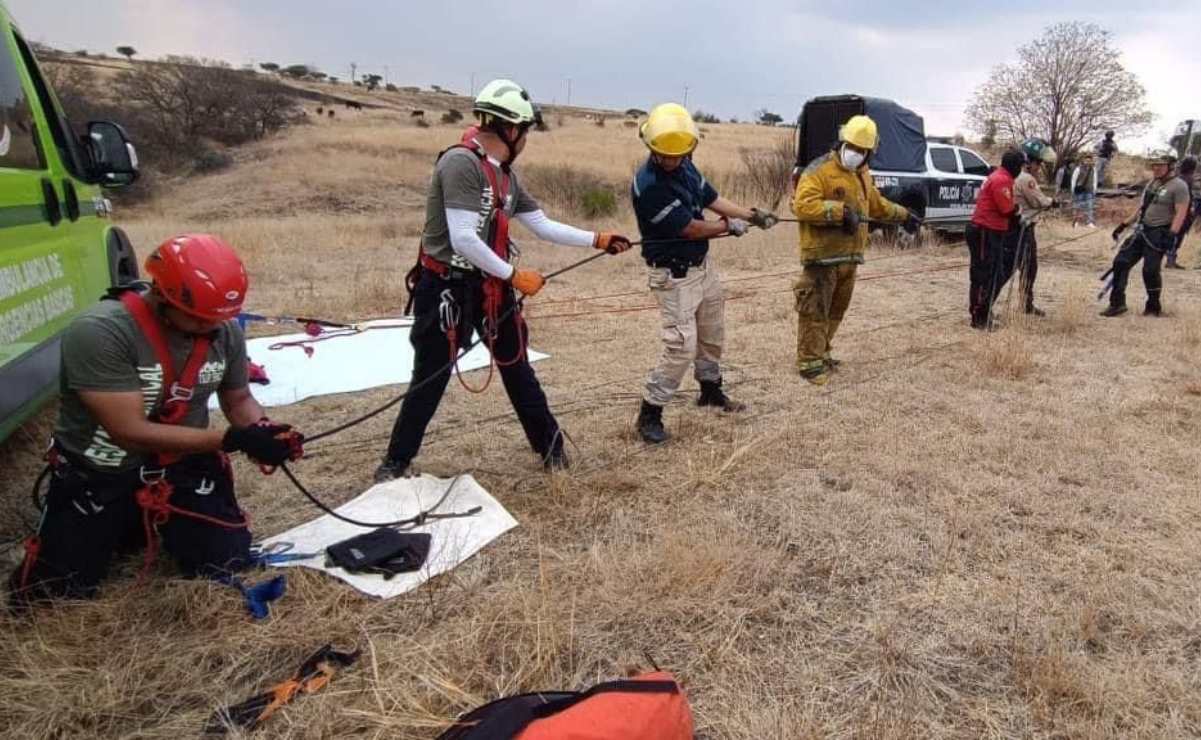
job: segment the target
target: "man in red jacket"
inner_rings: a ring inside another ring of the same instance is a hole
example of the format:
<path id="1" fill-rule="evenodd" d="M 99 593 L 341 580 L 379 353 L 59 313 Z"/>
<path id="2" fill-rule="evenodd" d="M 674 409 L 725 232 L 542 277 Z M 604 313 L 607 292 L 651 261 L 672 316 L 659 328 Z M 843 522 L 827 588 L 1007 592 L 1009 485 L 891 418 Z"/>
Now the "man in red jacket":
<path id="1" fill-rule="evenodd" d="M 998 293 L 1013 271 L 1015 261 L 1006 258 L 1005 242 L 1007 233 L 1016 225 L 1017 209 L 1013 193 L 1015 180 L 1026 159 L 1019 150 L 1009 150 L 1003 155 L 1002 166 L 988 176 L 978 195 L 974 212 L 965 234 L 970 254 L 970 281 L 969 304 L 972 328 L 987 330 L 990 326 L 991 307 Z"/>

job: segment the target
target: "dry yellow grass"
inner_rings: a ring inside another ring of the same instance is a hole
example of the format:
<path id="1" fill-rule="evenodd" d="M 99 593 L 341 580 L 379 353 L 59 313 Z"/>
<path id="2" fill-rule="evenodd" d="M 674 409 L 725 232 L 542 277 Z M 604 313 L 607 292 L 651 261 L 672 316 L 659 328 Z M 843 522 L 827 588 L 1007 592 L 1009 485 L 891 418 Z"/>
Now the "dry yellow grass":
<path id="1" fill-rule="evenodd" d="M 274 737 L 431 737 L 454 714 L 503 693 L 585 685 L 652 660 L 683 678 L 704 738 L 1181 737 L 1201 734 L 1196 561 L 1201 514 L 1195 458 L 1201 403 L 1198 273 L 1167 272 L 1166 319 L 1099 319 L 1092 293 L 1109 256 L 1104 232 L 1086 234 L 1058 221 L 1043 227 L 1038 301 L 1051 315 L 1042 322 L 1002 314 L 1000 331 L 985 337 L 966 327 L 966 269 L 925 271 L 965 261 L 962 247 L 933 241 L 917 251 L 873 248 L 835 350 L 844 363 L 828 387 L 814 390 L 791 372 L 795 328 L 788 275 L 744 280 L 796 268 L 795 232 L 786 226 L 713 245 L 728 284 L 726 377 L 731 394 L 750 403 L 751 413 L 728 419 L 692 406 L 692 383 L 665 415 L 675 440 L 648 450 L 631 433 L 642 380 L 658 353 L 654 311 L 553 318 L 553 314 L 649 304 L 637 256 L 606 258 L 555 281 L 529 307 L 534 345 L 553 356 L 537 368 L 550 399 L 578 446 L 573 472 L 547 479 L 528 450 L 498 385 L 479 398 L 452 387 L 432 427 L 419 464 L 437 475 L 472 471 L 522 524 L 451 575 L 394 602 L 375 603 L 316 573 L 289 571 L 289 592 L 266 623 L 248 621 L 231 589 L 174 578 L 168 565 L 142 590 L 131 583 L 135 562 L 124 562 L 97 601 L 43 611 L 34 622 L 0 616 L 0 724 L 11 737 L 194 737 L 215 705 L 247 696 L 288 673 L 307 651 L 328 640 L 363 646 L 365 659 L 320 695 L 302 698 L 271 721 L 264 735 Z M 397 115 L 367 114 L 303 128 L 243 151 L 229 172 L 173 184 L 155 203 L 121 215 L 142 251 L 171 231 L 208 228 L 238 244 L 253 275 L 250 310 L 352 317 L 398 312 L 422 217 L 421 195 L 434 152 L 457 137 L 453 128 L 417 129 Z M 524 164 L 567 164 L 624 183 L 641 153 L 628 128 L 569 122 L 532 140 Z M 313 448 L 297 472 L 332 503 L 366 489 L 393 417 L 389 414 Z M 47 420 L 44 416 L 0 448 L 6 539 L 19 536 Z M 316 515 L 286 483 L 239 463 L 240 496 L 261 535 L 275 533 Z M 312 400 L 273 414 L 306 430 L 320 430 L 384 402 L 397 388 Z M 740 146 L 771 146 L 756 127 L 713 126 L 697 158 L 702 168 L 735 170 Z M 550 271 L 586 254 L 525 239 L 524 262 Z M 596 227 L 632 228 L 625 208 Z M 1136 274 L 1130 302 L 1142 299 Z"/>

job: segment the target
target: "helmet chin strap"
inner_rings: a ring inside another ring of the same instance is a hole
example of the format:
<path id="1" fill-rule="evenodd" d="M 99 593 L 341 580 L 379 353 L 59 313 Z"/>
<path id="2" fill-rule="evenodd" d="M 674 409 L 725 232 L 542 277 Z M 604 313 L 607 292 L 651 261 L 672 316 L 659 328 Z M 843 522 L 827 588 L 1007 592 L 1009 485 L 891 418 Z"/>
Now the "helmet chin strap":
<path id="1" fill-rule="evenodd" d="M 508 125 L 513 125 L 495 116 L 490 116 L 488 123 L 484 124 L 484 129 L 492 133 L 498 137 L 505 146 L 508 154 L 506 161 L 502 163 L 502 169 L 507 171 L 512 165 L 518 157 L 519 153 L 516 146 L 524 132 L 520 132 L 521 127 L 518 125 L 519 132 L 516 138 L 510 139 L 507 135 L 505 130 Z"/>

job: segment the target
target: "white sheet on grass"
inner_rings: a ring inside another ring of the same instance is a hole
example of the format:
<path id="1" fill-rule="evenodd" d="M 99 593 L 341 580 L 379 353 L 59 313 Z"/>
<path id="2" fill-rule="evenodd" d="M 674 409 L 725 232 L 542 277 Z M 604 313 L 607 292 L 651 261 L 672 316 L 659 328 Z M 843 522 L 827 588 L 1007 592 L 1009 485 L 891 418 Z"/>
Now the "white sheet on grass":
<path id="1" fill-rule="evenodd" d="M 311 559 L 281 564 L 277 567 L 301 566 L 323 571 L 343 580 L 362 592 L 385 599 L 394 597 L 416 588 L 434 576 L 450 571 L 518 523 L 507 510 L 468 474 L 453 481 L 455 486 L 436 513 L 457 513 L 481 506 L 481 512 L 468 517 L 434 520 L 423 526 L 408 531 L 430 533 L 432 537 L 430 553 L 424 566 L 418 571 L 397 575 L 387 581 L 381 575 L 356 575 L 336 567 L 325 567 L 325 547 L 370 530 L 340 521 L 328 515 L 265 540 L 265 547 L 277 542 L 291 542 L 295 553 L 320 553 Z M 400 479 L 377 485 L 335 510 L 340 514 L 363 521 L 384 522 L 411 517 L 434 505 L 453 482 L 424 475 L 418 478 Z"/>
<path id="2" fill-rule="evenodd" d="M 410 381 L 413 369 L 414 355 L 409 339 L 412 318 L 399 318 L 364 322 L 361 327 L 384 327 L 313 343 L 311 357 L 299 345 L 270 350 L 272 344 L 312 339 L 303 333 L 254 338 L 246 342 L 250 360 L 264 367 L 271 382 L 266 385 L 251 385 L 254 396 L 265 407 L 283 406 L 316 396 L 356 391 Z M 488 350 L 481 343 L 459 360 L 459 369 L 464 372 L 488 367 L 489 359 Z M 530 362 L 546 359 L 547 355 L 529 350 Z M 215 393 L 208 402 L 211 409 L 219 407 Z"/>

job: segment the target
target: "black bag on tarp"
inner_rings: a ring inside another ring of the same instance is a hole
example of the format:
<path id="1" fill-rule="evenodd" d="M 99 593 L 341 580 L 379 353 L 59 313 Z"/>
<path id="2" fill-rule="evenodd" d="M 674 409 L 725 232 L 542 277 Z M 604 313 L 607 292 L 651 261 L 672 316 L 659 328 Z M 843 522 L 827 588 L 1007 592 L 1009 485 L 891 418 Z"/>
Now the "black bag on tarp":
<path id="1" fill-rule="evenodd" d="M 383 575 L 386 580 L 398 574 L 418 570 L 424 563 L 429 553 L 432 537 L 427 533 L 405 533 L 386 527 L 382 527 L 326 547 L 327 563 L 342 568 L 351 573 L 366 573 Z"/>

